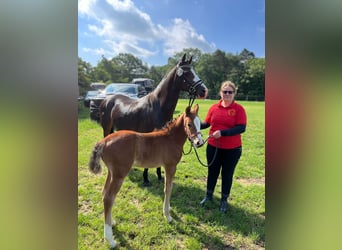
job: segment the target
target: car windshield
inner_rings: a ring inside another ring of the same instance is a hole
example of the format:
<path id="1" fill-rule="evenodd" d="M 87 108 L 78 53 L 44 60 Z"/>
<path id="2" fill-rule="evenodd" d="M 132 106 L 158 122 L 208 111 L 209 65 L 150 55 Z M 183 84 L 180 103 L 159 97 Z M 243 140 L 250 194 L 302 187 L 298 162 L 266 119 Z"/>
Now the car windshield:
<path id="1" fill-rule="evenodd" d="M 93 91 L 88 91 L 86 95 L 87 97 L 94 96 L 95 96 L 100 92 L 97 90 Z"/>
<path id="2" fill-rule="evenodd" d="M 133 94 L 137 93 L 136 87 L 134 86 L 121 85 L 111 84 L 112 85 L 108 85 L 105 91 L 107 94 L 110 93 L 119 93 L 117 92 L 124 93 L 129 93 Z"/>

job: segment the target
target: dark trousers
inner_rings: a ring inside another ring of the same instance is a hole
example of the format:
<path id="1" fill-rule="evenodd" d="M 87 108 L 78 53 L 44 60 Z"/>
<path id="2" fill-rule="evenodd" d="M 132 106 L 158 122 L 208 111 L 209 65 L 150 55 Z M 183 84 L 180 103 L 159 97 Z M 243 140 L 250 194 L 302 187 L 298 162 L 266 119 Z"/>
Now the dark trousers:
<path id="1" fill-rule="evenodd" d="M 242 147 L 231 149 L 222 149 L 218 148 L 217 150 L 216 157 L 215 155 L 216 147 L 210 146 L 212 145 L 207 144 L 206 154 L 207 158 L 208 166 L 211 162 L 211 164 L 208 168 L 207 187 L 207 195 L 212 197 L 217 181 L 218 177 L 221 171 L 222 186 L 221 193 L 221 199 L 227 199 L 229 196 L 232 184 L 234 171 L 237 164 L 240 158 L 242 151 Z M 214 155 L 215 157 L 213 162 Z"/>

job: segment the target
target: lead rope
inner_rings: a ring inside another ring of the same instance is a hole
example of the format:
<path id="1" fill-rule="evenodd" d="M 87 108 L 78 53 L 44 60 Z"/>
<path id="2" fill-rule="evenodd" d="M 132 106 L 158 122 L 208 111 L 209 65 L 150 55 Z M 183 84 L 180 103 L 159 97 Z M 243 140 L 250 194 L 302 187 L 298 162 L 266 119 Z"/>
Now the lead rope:
<path id="1" fill-rule="evenodd" d="M 191 108 L 193 104 L 195 99 L 196 99 L 196 87 L 201 84 L 202 84 L 202 80 L 200 80 L 196 81 L 194 84 L 193 82 L 193 86 L 190 87 L 189 92 L 189 105 Z"/>
<path id="2" fill-rule="evenodd" d="M 182 150 L 183 155 L 187 155 L 190 154 L 191 150 L 192 152 L 192 146 L 193 148 L 191 141 L 190 144 L 190 148 L 188 152 L 186 154 L 184 151 L 184 147 Z"/>
<path id="3" fill-rule="evenodd" d="M 216 139 L 216 144 L 214 156 L 211 162 L 207 165 L 205 164 L 201 161 L 197 152 L 197 150 L 194 146 L 194 149 L 197 159 L 202 166 L 206 167 L 210 167 L 213 163 L 214 162 L 217 155 L 218 149 L 218 139 Z M 190 153 L 193 147 L 191 142 L 190 144 L 190 149 L 188 153 L 184 153 L 184 150 L 183 153 L 185 155 L 191 154 Z M 203 145 L 207 142 L 210 136 L 205 140 Z"/>
<path id="4" fill-rule="evenodd" d="M 192 107 L 193 104 L 195 99 L 197 98 L 192 96 L 194 95 L 190 95 L 189 97 L 189 101 L 188 106 L 191 107 Z"/>

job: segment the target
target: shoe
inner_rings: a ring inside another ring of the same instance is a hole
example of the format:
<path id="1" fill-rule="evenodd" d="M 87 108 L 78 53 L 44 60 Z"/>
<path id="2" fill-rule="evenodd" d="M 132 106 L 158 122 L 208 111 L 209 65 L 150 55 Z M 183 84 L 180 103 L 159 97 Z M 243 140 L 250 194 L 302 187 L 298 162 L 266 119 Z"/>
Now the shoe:
<path id="1" fill-rule="evenodd" d="M 212 202 L 213 201 L 212 197 L 208 196 L 206 196 L 200 203 L 201 206 L 205 206 L 203 205 L 208 202 Z"/>
<path id="2" fill-rule="evenodd" d="M 222 212 L 226 213 L 227 212 L 227 208 L 228 204 L 227 201 L 223 200 L 224 201 L 221 201 L 219 210 Z"/>

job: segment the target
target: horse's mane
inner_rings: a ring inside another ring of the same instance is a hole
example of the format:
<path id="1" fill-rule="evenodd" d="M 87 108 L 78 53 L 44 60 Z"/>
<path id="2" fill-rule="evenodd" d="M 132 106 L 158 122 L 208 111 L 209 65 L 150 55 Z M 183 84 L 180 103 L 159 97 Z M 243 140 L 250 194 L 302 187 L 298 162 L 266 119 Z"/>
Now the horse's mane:
<path id="1" fill-rule="evenodd" d="M 171 68 L 169 72 L 165 74 L 154 90 L 150 93 L 149 94 L 153 93 L 157 93 L 162 86 L 164 82 L 169 78 L 167 77 L 171 77 L 172 73 L 173 75 L 177 66 L 175 66 Z"/>
<path id="2" fill-rule="evenodd" d="M 188 60 L 183 63 L 179 63 L 171 68 L 168 73 L 164 75 L 162 79 L 157 86 L 157 89 L 159 85 L 160 86 L 162 82 L 166 80 L 171 74 L 174 74 L 174 72 L 177 68 L 179 66 L 188 65 L 190 66 L 191 64 L 189 60 Z"/>
<path id="3" fill-rule="evenodd" d="M 165 130 L 169 130 L 174 126 L 176 122 L 179 118 L 179 117 L 183 115 L 184 114 L 182 114 L 178 115 L 175 119 L 174 117 L 173 119 L 168 121 L 163 127 L 159 129 L 155 129 L 154 132 L 165 131 Z"/>
<path id="4" fill-rule="evenodd" d="M 175 66 L 174 66 L 167 72 L 169 73 L 166 73 L 160 82 L 160 83 L 165 80 L 168 76 L 172 74 L 175 69 L 176 69 L 177 65 Z"/>

